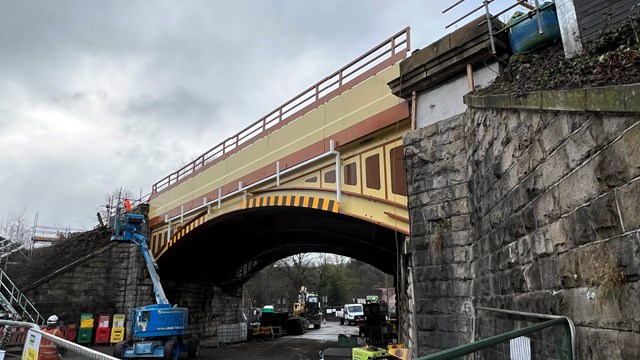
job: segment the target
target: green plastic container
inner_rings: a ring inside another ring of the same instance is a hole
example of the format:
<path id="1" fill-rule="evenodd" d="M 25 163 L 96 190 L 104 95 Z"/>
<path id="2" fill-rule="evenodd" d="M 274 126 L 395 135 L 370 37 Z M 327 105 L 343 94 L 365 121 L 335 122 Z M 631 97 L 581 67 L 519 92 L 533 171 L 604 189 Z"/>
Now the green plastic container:
<path id="1" fill-rule="evenodd" d="M 93 328 L 78 328 L 78 332 L 77 341 L 78 344 L 89 344 L 91 343 L 92 335 Z"/>
<path id="2" fill-rule="evenodd" d="M 82 314 L 80 320 L 80 327 L 78 328 L 77 339 L 77 344 L 90 344 L 92 339 L 93 331 L 93 325 L 94 323 L 92 314 Z"/>

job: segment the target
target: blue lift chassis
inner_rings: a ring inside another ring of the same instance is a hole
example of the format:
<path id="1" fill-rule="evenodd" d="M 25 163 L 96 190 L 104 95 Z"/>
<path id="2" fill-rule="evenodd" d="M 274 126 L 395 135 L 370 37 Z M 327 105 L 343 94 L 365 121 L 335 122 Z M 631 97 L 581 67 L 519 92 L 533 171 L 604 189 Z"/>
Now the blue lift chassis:
<path id="1" fill-rule="evenodd" d="M 113 356 L 122 359 L 135 359 L 158 358 L 173 360 L 178 360 L 182 353 L 187 353 L 189 358 L 194 358 L 199 355 L 200 347 L 199 339 L 195 336 L 187 335 L 188 317 L 188 309 L 171 305 L 166 297 L 158 275 L 157 266 L 148 246 L 148 237 L 143 235 L 143 228 L 146 218 L 141 214 L 125 213 L 123 218 L 117 215 L 112 241 L 129 242 L 139 246 L 143 254 L 148 271 L 153 283 L 153 287 L 156 303 L 142 307 L 132 308 L 130 321 L 131 325 L 129 339 L 116 344 L 113 351 Z"/>

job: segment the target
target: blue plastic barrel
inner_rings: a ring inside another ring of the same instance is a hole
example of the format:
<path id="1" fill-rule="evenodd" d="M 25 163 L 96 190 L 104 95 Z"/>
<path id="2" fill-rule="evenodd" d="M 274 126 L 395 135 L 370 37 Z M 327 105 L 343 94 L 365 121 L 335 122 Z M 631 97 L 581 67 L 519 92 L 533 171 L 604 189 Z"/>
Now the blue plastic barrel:
<path id="1" fill-rule="evenodd" d="M 527 51 L 561 37 L 556 8 L 554 2 L 549 2 L 542 4 L 539 8 L 542 27 L 542 35 L 539 32 L 537 17 L 534 10 L 527 13 L 516 12 L 506 24 L 507 26 L 511 26 L 508 31 L 509 42 L 513 53 L 519 53 Z"/>

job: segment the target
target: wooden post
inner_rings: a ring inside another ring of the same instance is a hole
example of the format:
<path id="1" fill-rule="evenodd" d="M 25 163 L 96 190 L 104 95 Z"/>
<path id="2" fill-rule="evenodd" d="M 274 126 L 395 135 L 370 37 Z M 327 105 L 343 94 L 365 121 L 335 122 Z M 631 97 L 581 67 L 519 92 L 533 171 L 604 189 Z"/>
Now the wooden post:
<path id="1" fill-rule="evenodd" d="M 474 85 L 473 72 L 472 65 L 468 63 L 466 68 L 467 70 L 467 75 L 468 91 L 471 92 L 474 90 Z"/>
<path id="2" fill-rule="evenodd" d="M 528 9 L 529 10 L 533 10 L 536 8 L 530 4 L 528 4 L 526 0 L 520 0 L 518 1 L 519 5 L 520 5 Z"/>
<path id="3" fill-rule="evenodd" d="M 415 130 L 416 128 L 416 103 L 417 97 L 415 89 L 412 93 L 411 113 L 411 130 Z"/>

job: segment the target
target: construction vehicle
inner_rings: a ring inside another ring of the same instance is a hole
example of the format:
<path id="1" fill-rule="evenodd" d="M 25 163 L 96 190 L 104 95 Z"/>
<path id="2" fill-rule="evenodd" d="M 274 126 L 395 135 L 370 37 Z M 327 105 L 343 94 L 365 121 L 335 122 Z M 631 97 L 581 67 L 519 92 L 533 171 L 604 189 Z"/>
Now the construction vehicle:
<path id="1" fill-rule="evenodd" d="M 293 314 L 295 318 L 303 318 L 307 320 L 309 325 L 313 325 L 315 329 L 321 329 L 322 319 L 323 321 L 321 304 L 319 295 L 307 292 L 306 286 L 302 286 L 298 295 L 298 301 L 294 303 Z"/>
<path id="2" fill-rule="evenodd" d="M 312 323 L 315 329 L 320 329 L 323 320 L 322 316 L 320 298 L 317 294 L 307 292 L 306 287 L 302 286 L 298 294 L 297 300 L 293 305 L 292 311 L 274 311 L 272 305 L 265 305 L 262 311 L 260 319 L 260 326 L 264 327 L 269 326 L 275 329 L 282 329 L 282 332 L 278 331 L 279 334 L 298 335 L 306 333 Z"/>
<path id="3" fill-rule="evenodd" d="M 131 311 L 129 339 L 115 344 L 113 351 L 113 356 L 121 359 L 136 358 L 157 358 L 177 360 L 185 351 L 190 359 L 199 356 L 200 346 L 199 339 L 195 336 L 187 335 L 188 315 L 188 308 L 173 306 L 169 303 L 161 284 L 157 269 L 157 265 L 148 246 L 148 236 L 144 236 L 145 215 L 125 212 L 123 217 L 118 210 L 111 241 L 128 242 L 138 245 L 142 251 L 149 275 L 153 283 L 153 287 L 156 303 L 140 307 L 134 307 Z"/>
<path id="4" fill-rule="evenodd" d="M 306 333 L 309 326 L 309 322 L 306 318 L 293 316 L 293 314 L 289 311 L 281 311 L 265 312 L 263 311 L 260 317 L 259 326 L 264 327 L 271 327 L 274 329 L 278 329 L 277 333 L 281 335 L 300 335 Z"/>

